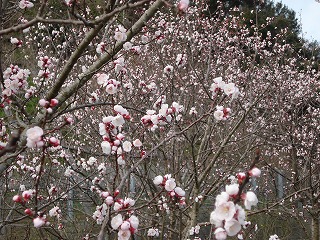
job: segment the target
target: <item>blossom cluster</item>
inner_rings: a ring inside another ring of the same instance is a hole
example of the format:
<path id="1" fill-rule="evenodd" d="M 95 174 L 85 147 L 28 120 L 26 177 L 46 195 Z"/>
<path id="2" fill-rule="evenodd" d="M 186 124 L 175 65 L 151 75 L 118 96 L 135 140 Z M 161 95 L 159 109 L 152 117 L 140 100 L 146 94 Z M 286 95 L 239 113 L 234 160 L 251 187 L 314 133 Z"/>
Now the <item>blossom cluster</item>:
<path id="1" fill-rule="evenodd" d="M 38 73 L 38 77 L 43 77 L 41 78 L 47 79 L 49 78 L 50 74 L 49 68 L 52 67 L 52 63 L 50 58 L 47 56 L 43 56 L 45 57 L 40 57 L 38 62 L 38 66 L 40 69 Z"/>
<path id="2" fill-rule="evenodd" d="M 132 213 L 131 207 L 135 205 L 135 200 L 128 198 L 117 198 L 120 192 L 117 190 L 112 194 L 106 191 L 99 191 L 100 196 L 105 202 L 100 206 L 96 206 L 96 210 L 93 214 L 93 219 L 96 220 L 97 224 L 102 224 L 103 220 L 104 220 L 107 213 L 107 209 L 113 205 L 113 210 L 117 212 L 119 211 L 126 210 L 130 217 L 126 219 L 123 218 L 122 214 L 119 213 L 111 219 L 111 228 L 118 231 L 118 240 L 126 240 L 130 238 L 131 234 L 133 234 L 137 231 L 139 223 L 138 218 L 134 215 Z"/>
<path id="3" fill-rule="evenodd" d="M 158 229 L 156 228 L 150 228 L 149 230 L 148 228 L 147 236 L 152 237 L 158 237 L 160 234 Z"/>
<path id="4" fill-rule="evenodd" d="M 245 193 L 241 193 L 239 187 L 247 177 L 256 177 L 260 176 L 260 170 L 255 167 L 249 171 L 248 174 L 242 173 L 237 174 L 237 178 L 234 178 L 231 184 L 227 185 L 225 189 L 221 194 L 217 195 L 215 203 L 215 207 L 214 211 L 210 215 L 210 223 L 214 225 L 215 229 L 214 233 L 217 240 L 223 240 L 227 238 L 227 236 L 235 236 L 241 231 L 242 227 L 246 227 L 246 213 L 244 209 L 238 204 L 238 200 L 242 200 L 245 209 L 251 210 L 252 206 L 257 206 L 258 200 L 255 193 L 251 191 Z"/>
<path id="5" fill-rule="evenodd" d="M 169 105 L 164 103 L 165 102 L 165 98 L 160 97 L 158 101 L 155 103 L 155 107 L 160 104 L 160 108 L 157 114 L 155 110 L 147 110 L 147 114 L 142 117 L 141 120 L 144 126 L 148 127 L 152 131 L 154 131 L 159 128 L 159 125 L 161 127 L 170 123 L 174 120 L 178 121 L 181 120 L 182 115 L 179 113 L 183 113 L 184 107 L 178 103 L 177 102 L 173 102 L 171 106 L 169 108 Z"/>
<path id="6" fill-rule="evenodd" d="M 44 135 L 43 129 L 37 126 L 30 128 L 26 131 L 27 141 L 27 147 L 31 148 L 42 147 L 44 144 L 43 137 L 43 133 Z"/>
<path id="7" fill-rule="evenodd" d="M 10 67 L 5 70 L 3 74 L 4 82 L 4 88 L 5 88 L 2 92 L 2 97 L 5 99 L 16 93 L 20 90 L 27 90 L 28 84 L 27 80 L 31 72 L 27 69 L 21 69 L 16 65 L 10 65 Z"/>
<path id="8" fill-rule="evenodd" d="M 60 144 L 60 140 L 53 136 L 47 139 L 44 139 L 44 133 L 43 129 L 38 126 L 34 126 L 36 127 L 29 128 L 26 132 L 27 142 L 26 146 L 30 148 L 39 148 L 44 146 L 46 140 L 52 147 L 58 147 Z M 49 109 L 48 107 L 47 111 Z"/>
<path id="9" fill-rule="evenodd" d="M 132 215 L 128 218 L 124 220 L 122 215 L 120 214 L 118 214 L 112 218 L 111 221 L 111 226 L 114 230 L 118 230 L 118 240 L 129 240 L 132 234 L 133 234 L 137 231 L 139 223 L 139 219 L 134 215 Z"/>
<path id="10" fill-rule="evenodd" d="M 100 74 L 97 79 L 97 83 L 103 87 L 105 87 L 106 92 L 111 95 L 117 93 L 120 87 L 120 82 L 114 79 L 109 79 L 109 77 L 108 75 L 103 73 L 104 74 Z"/>
<path id="11" fill-rule="evenodd" d="M 21 47 L 23 43 L 22 40 L 15 38 L 11 37 L 10 39 L 10 43 L 15 45 L 15 46 L 19 48 L 20 47 Z"/>
<path id="12" fill-rule="evenodd" d="M 19 3 L 19 8 L 23 9 L 28 8 L 32 8 L 34 5 L 31 1 L 25 0 L 21 0 Z"/>
<path id="13" fill-rule="evenodd" d="M 114 35 L 114 39 L 118 42 L 122 42 L 126 40 L 127 39 L 126 30 L 123 26 L 119 25 L 118 26 L 116 30 Z"/>
<path id="14" fill-rule="evenodd" d="M 185 201 L 185 192 L 181 187 L 177 187 L 177 185 L 174 178 L 171 177 L 171 174 L 167 174 L 163 176 L 159 175 L 154 178 L 153 182 L 155 185 L 163 187 L 167 192 L 169 197 L 176 202 L 177 202 L 178 205 L 183 206 L 186 204 Z M 167 204 L 163 201 L 159 201 L 160 206 L 161 204 L 161 209 L 165 209 L 168 210 L 168 208 Z"/>
<path id="15" fill-rule="evenodd" d="M 222 106 L 216 106 L 216 111 L 214 113 L 214 118 L 219 121 L 221 120 L 225 120 L 229 118 L 231 110 L 230 108 L 225 108 Z"/>
<path id="16" fill-rule="evenodd" d="M 103 122 L 99 124 L 99 133 L 103 136 L 103 140 L 101 146 L 103 153 L 108 155 L 112 154 L 117 156 L 117 162 L 120 166 L 125 164 L 125 153 L 129 153 L 132 149 L 132 146 L 139 148 L 142 146 L 142 142 L 138 139 L 137 139 L 132 142 L 125 140 L 125 136 L 122 132 L 122 128 L 127 118 L 128 121 L 131 117 L 129 113 L 125 108 L 120 105 L 115 105 L 114 110 L 116 114 L 115 116 L 109 116 L 103 118 Z"/>
<path id="17" fill-rule="evenodd" d="M 209 90 L 212 92 L 212 97 L 216 96 L 219 92 L 223 91 L 227 96 L 232 96 L 233 99 L 239 96 L 239 91 L 238 87 L 236 87 L 234 83 L 226 83 L 226 82 L 222 80 L 222 77 L 218 77 L 214 79 L 213 78 L 213 82 L 211 85 Z"/>

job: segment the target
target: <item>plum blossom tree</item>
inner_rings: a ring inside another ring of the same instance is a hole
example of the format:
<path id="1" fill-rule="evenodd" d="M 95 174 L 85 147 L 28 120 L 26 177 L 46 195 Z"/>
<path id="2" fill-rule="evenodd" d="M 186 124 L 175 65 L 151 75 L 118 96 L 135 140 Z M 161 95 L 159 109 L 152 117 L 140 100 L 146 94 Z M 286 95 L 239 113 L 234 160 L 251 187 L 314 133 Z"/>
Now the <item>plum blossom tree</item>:
<path id="1" fill-rule="evenodd" d="M 255 184 L 259 177 L 265 177 L 258 168 L 269 171 L 273 166 L 260 156 L 280 156 L 281 151 L 286 151 L 286 132 L 275 122 L 279 121 L 292 130 L 292 138 L 298 138 L 298 132 L 307 130 L 290 125 L 290 116 L 298 116 L 295 121 L 305 121 L 316 134 L 317 129 L 314 117 L 300 118 L 309 107 L 293 108 L 305 98 L 298 93 L 316 97 L 318 73 L 309 67 L 309 63 L 300 64 L 292 53 L 290 45 L 282 42 L 286 33 L 285 28 L 280 34 L 263 39 L 259 31 L 260 26 L 247 27 L 240 9 L 234 9 L 227 16 L 221 8 L 209 19 L 204 13 L 208 7 L 206 1 L 166 1 L 162 0 L 112 1 L 44 1 L 5 2 L 1 6 L 1 19 L 11 19 L 10 23 L 2 24 L 0 35 L 8 51 L 0 46 L 1 61 L 0 161 L 1 183 L 1 234 L 10 239 L 26 235 L 31 239 L 57 238 L 62 239 L 200 239 L 224 239 L 235 236 L 241 239 L 254 235 L 247 216 L 270 211 L 268 207 L 253 211 L 259 204 Z M 293 174 L 308 174 L 311 184 L 305 189 L 298 176 L 292 183 L 295 188 L 283 198 L 285 202 L 295 194 L 306 194 L 315 207 L 319 200 L 319 184 L 315 162 L 318 156 L 304 153 L 310 160 L 307 165 L 292 159 L 292 167 L 297 167 Z M 308 149 L 310 142 L 305 140 L 299 149 Z M 313 143 L 312 154 L 318 151 L 318 141 Z M 285 155 L 279 164 L 287 168 Z M 308 210 L 312 216 L 316 216 L 316 207 Z M 262 185 L 261 189 L 270 189 L 270 185 Z M 278 202 L 272 202 L 273 210 L 278 206 Z"/>

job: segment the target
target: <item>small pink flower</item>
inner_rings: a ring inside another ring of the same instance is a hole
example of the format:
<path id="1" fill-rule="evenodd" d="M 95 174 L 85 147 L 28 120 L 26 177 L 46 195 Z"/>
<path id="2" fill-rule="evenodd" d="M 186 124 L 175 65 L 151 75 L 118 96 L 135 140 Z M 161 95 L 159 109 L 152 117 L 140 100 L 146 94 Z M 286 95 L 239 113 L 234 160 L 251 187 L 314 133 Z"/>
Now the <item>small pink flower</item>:
<path id="1" fill-rule="evenodd" d="M 253 177 L 260 177 L 261 173 L 261 170 L 255 167 L 253 168 L 249 171 L 249 175 Z"/>
<path id="2" fill-rule="evenodd" d="M 15 195 L 12 200 L 15 202 L 20 203 L 24 202 L 23 201 L 23 200 L 20 195 Z"/>
<path id="3" fill-rule="evenodd" d="M 178 7 L 179 11 L 186 12 L 187 8 L 188 10 L 189 4 L 189 0 L 180 0 L 177 6 L 177 9 Z"/>
<path id="4" fill-rule="evenodd" d="M 58 102 L 58 100 L 56 99 L 51 99 L 50 102 L 50 106 L 53 107 L 57 106 Z"/>
<path id="5" fill-rule="evenodd" d="M 35 5 L 33 3 L 27 0 L 22 0 L 19 2 L 19 6 L 21 9 L 30 8 L 31 8 Z"/>
<path id="6" fill-rule="evenodd" d="M 60 141 L 56 138 L 54 137 L 50 137 L 49 142 L 53 147 L 56 147 L 60 145 Z"/>
<path id="7" fill-rule="evenodd" d="M 41 218 L 42 217 L 38 217 L 34 219 L 33 218 L 34 227 L 39 228 L 43 226 L 46 222 L 45 219 Z"/>

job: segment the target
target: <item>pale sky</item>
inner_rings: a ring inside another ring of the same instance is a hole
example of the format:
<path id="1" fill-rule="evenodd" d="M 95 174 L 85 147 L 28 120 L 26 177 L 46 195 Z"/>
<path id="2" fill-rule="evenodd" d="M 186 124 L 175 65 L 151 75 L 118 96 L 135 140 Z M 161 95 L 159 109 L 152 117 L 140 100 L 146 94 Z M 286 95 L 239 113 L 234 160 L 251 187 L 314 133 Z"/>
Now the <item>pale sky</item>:
<path id="1" fill-rule="evenodd" d="M 320 3 L 319 3 L 314 0 L 272 0 L 275 2 L 281 2 L 285 5 L 292 9 L 296 12 L 296 16 L 299 21 L 301 20 L 302 29 L 303 35 L 303 37 L 309 40 L 316 40 L 320 43 Z"/>

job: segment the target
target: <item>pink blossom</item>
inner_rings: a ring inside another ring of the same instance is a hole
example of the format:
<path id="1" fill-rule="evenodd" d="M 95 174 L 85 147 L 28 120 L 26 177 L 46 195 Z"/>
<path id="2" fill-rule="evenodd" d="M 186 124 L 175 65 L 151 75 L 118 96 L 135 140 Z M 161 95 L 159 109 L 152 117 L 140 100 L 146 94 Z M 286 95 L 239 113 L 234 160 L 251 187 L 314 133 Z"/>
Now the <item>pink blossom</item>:
<path id="1" fill-rule="evenodd" d="M 232 219 L 234 215 L 236 212 L 235 206 L 233 202 L 229 201 L 224 203 L 223 203 L 218 206 L 217 207 L 215 210 L 217 218 L 221 220 L 228 220 Z"/>
<path id="2" fill-rule="evenodd" d="M 132 148 L 132 143 L 128 141 L 125 141 L 123 144 L 123 150 L 126 152 L 130 152 Z"/>
<path id="3" fill-rule="evenodd" d="M 227 192 L 222 192 L 221 194 L 217 195 L 215 203 L 216 208 L 217 207 L 223 203 L 227 202 L 228 201 L 230 197 L 229 194 L 225 193 Z"/>
<path id="4" fill-rule="evenodd" d="M 44 145 L 43 144 L 42 137 L 44 133 L 42 129 L 40 127 L 36 126 L 32 128 L 31 128 L 26 131 L 27 141 L 27 147 L 32 148 L 36 147 L 40 147 Z"/>
<path id="5" fill-rule="evenodd" d="M 234 94 L 234 93 L 236 90 L 235 84 L 233 83 L 227 83 L 229 84 L 225 84 L 224 83 L 223 90 L 226 95 L 230 95 Z"/>
<path id="6" fill-rule="evenodd" d="M 123 222 L 120 227 L 120 229 L 126 231 L 124 230 L 129 230 L 131 225 L 130 226 L 130 222 L 126 221 L 123 221 Z"/>
<path id="7" fill-rule="evenodd" d="M 107 196 L 109 197 L 106 197 L 105 201 L 108 206 L 109 204 L 109 206 L 113 204 L 114 202 L 114 200 L 112 196 Z"/>
<path id="8" fill-rule="evenodd" d="M 231 196 L 237 195 L 239 191 L 239 184 L 229 184 L 231 185 L 226 185 L 226 192 Z"/>
<path id="9" fill-rule="evenodd" d="M 238 221 L 234 219 L 231 219 L 226 221 L 224 227 L 226 231 L 228 236 L 234 236 L 238 234 L 238 233 L 241 229 L 241 225 Z"/>
<path id="10" fill-rule="evenodd" d="M 111 146 L 109 142 L 108 141 L 104 141 L 101 143 L 101 147 L 103 152 L 104 153 L 108 155 L 111 153 Z"/>
<path id="11" fill-rule="evenodd" d="M 158 186 L 158 185 L 162 184 L 163 180 L 163 177 L 159 175 L 160 176 L 156 176 L 153 181 L 154 184 Z"/>
<path id="12" fill-rule="evenodd" d="M 49 141 L 52 146 L 56 147 L 60 145 L 60 141 L 56 138 L 54 137 L 50 137 Z"/>
<path id="13" fill-rule="evenodd" d="M 253 177 L 260 177 L 261 173 L 261 170 L 255 167 L 253 168 L 249 171 L 249 175 Z"/>
<path id="14" fill-rule="evenodd" d="M 34 218 L 33 221 L 34 227 L 38 228 L 42 227 L 45 223 L 46 222 L 45 219 L 44 219 L 41 217 L 36 217 L 38 218 Z"/>
<path id="15" fill-rule="evenodd" d="M 163 70 L 165 74 L 169 75 L 172 74 L 173 70 L 173 66 L 169 65 L 168 65 L 163 69 L 165 70 Z"/>
<path id="16" fill-rule="evenodd" d="M 214 225 L 216 226 L 214 227 L 223 227 L 223 220 L 220 219 L 217 214 L 216 211 L 212 211 L 210 215 L 210 223 Z"/>
<path id="17" fill-rule="evenodd" d="M 227 238 L 227 234 L 225 230 L 226 229 L 224 229 L 220 227 L 216 229 L 214 233 L 215 235 L 215 239 L 218 240 L 225 240 Z"/>
<path id="18" fill-rule="evenodd" d="M 139 220 L 135 215 L 131 215 L 133 216 L 130 216 L 129 221 L 131 225 L 132 228 L 137 229 L 138 229 L 139 221 Z"/>
<path id="19" fill-rule="evenodd" d="M 54 217 L 54 216 L 58 216 L 59 215 L 61 211 L 59 207 L 57 206 L 53 207 L 50 211 L 49 209 L 49 216 Z"/>
<path id="20" fill-rule="evenodd" d="M 136 147 L 141 147 L 142 146 L 142 142 L 138 139 L 136 139 L 133 141 L 133 145 Z"/>
<path id="21" fill-rule="evenodd" d="M 19 2 L 19 6 L 21 9 L 30 8 L 31 8 L 35 5 L 33 3 L 27 0 L 22 0 Z"/>
<path id="22" fill-rule="evenodd" d="M 175 180 L 171 178 L 172 179 L 168 179 L 165 184 L 165 189 L 168 191 L 173 191 L 176 186 Z"/>
<path id="23" fill-rule="evenodd" d="M 117 229 L 122 225 L 123 221 L 122 216 L 121 214 L 118 214 L 111 219 L 111 227 L 116 230 Z"/>
<path id="24" fill-rule="evenodd" d="M 254 193 L 255 192 L 249 191 L 245 194 L 244 204 L 246 209 L 251 210 L 252 205 L 253 206 L 256 206 L 258 204 L 258 200 L 256 194 Z"/>
<path id="25" fill-rule="evenodd" d="M 147 236 L 156 237 L 160 236 L 159 235 L 159 230 L 154 228 L 150 228 L 149 230 L 148 228 Z"/>
<path id="26" fill-rule="evenodd" d="M 14 202 L 21 203 L 23 202 L 23 198 L 22 200 L 21 196 L 17 195 L 15 195 L 12 199 Z"/>
<path id="27" fill-rule="evenodd" d="M 131 234 L 130 230 L 122 230 L 120 229 L 118 233 L 118 240 L 129 240 L 131 235 Z"/>
<path id="28" fill-rule="evenodd" d="M 177 186 L 174 190 L 177 195 L 181 197 L 184 197 L 185 196 L 185 192 L 182 188 L 178 187 Z"/>
<path id="29" fill-rule="evenodd" d="M 178 9 L 183 12 L 186 12 L 187 8 L 188 10 L 189 4 L 189 0 L 180 0 L 177 6 Z"/>
<path id="30" fill-rule="evenodd" d="M 106 86 L 109 78 L 110 77 L 106 74 L 100 74 L 97 79 L 97 82 L 99 85 Z"/>

